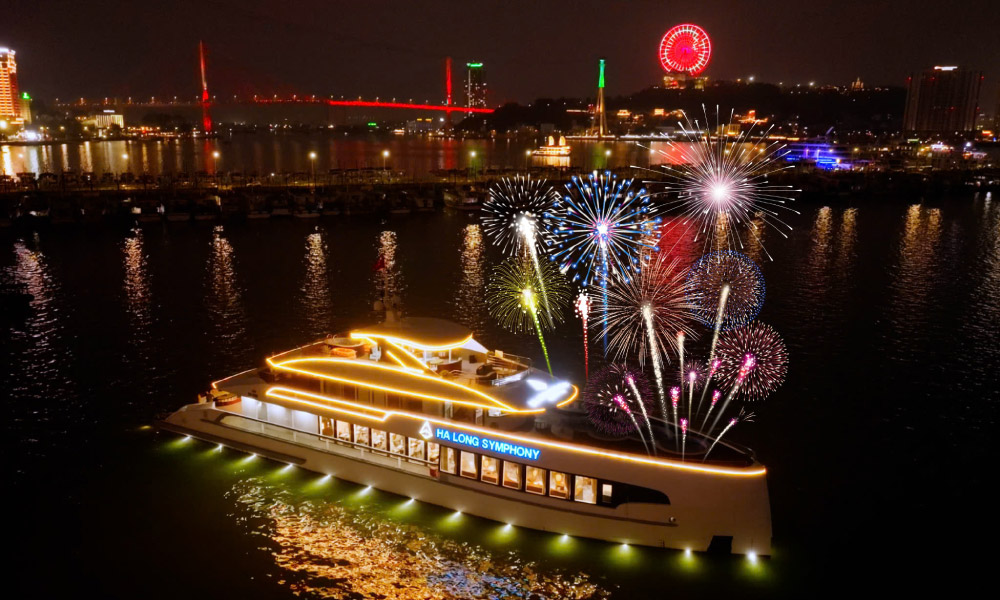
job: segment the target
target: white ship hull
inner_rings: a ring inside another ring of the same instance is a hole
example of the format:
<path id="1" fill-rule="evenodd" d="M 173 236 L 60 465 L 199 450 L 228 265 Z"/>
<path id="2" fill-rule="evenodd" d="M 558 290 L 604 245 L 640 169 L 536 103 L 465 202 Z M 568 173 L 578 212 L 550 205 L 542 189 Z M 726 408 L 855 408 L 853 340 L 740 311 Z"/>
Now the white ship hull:
<path id="1" fill-rule="evenodd" d="M 550 467 L 636 483 L 666 491 L 670 504 L 630 502 L 612 508 L 532 494 L 446 473 L 429 463 L 366 448 L 326 436 L 242 417 L 238 407 L 214 408 L 211 402 L 185 406 L 158 425 L 163 429 L 253 453 L 310 470 L 457 511 L 521 527 L 567 535 L 619 543 L 697 551 L 707 551 L 715 538 L 731 539 L 731 552 L 741 554 L 770 555 L 771 531 L 768 494 L 763 468 L 756 475 L 730 475 L 693 470 L 652 468 L 602 456 L 587 456 L 561 451 L 556 443 L 544 448 Z M 392 431 L 409 428 L 408 435 L 418 435 L 419 421 L 395 423 Z"/>

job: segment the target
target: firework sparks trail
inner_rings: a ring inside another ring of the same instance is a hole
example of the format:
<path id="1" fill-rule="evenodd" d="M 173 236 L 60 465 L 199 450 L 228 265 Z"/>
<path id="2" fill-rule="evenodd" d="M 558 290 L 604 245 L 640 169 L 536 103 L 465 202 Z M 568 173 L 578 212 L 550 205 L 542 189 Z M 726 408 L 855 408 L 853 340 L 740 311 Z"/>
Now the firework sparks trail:
<path id="1" fill-rule="evenodd" d="M 635 378 L 632 373 L 627 373 L 625 379 L 635 398 L 636 402 L 639 406 L 648 429 L 649 437 L 653 452 L 656 456 L 656 445 L 654 433 L 645 407 L 645 403 L 636 384 Z"/>
<path id="2" fill-rule="evenodd" d="M 672 409 L 674 419 L 673 420 L 675 432 L 675 443 L 678 436 L 678 407 L 681 391 L 680 387 L 676 386 L 670 389 Z"/>
<path id="3" fill-rule="evenodd" d="M 710 405 L 703 419 L 703 425 L 707 420 L 718 401 L 721 396 L 721 391 L 717 389 L 713 391 L 713 393 Z"/>
<path id="4" fill-rule="evenodd" d="M 647 304 L 642 307 L 643 322 L 647 333 L 651 357 L 651 361 L 653 366 L 664 420 L 667 420 L 662 370 L 662 360 L 659 349 L 656 343 L 656 336 L 653 321 L 651 305 Z"/>
<path id="5" fill-rule="evenodd" d="M 618 394 L 613 397 L 613 402 L 628 415 L 646 450 L 647 454 L 650 454 L 650 449 L 644 437 L 641 429 L 632 412 L 629 408 L 625 400 L 625 398 L 622 394 Z"/>
<path id="6" fill-rule="evenodd" d="M 589 380 L 582 397 L 582 402 L 592 423 L 601 431 L 615 435 L 625 435 L 634 431 L 644 443 L 647 453 L 655 452 L 655 442 L 649 420 L 646 404 L 651 401 L 649 383 L 641 373 L 622 364 L 612 363 L 598 372 Z M 648 445 L 638 416 L 640 412 L 650 435 Z"/>
<path id="7" fill-rule="evenodd" d="M 525 288 L 522 293 L 522 302 L 532 318 L 537 336 L 538 336 L 549 373 L 552 375 L 552 369 L 543 334 L 542 327 L 538 319 L 537 300 L 533 291 L 529 288 Z"/>
<path id="8" fill-rule="evenodd" d="M 736 418 L 732 418 L 726 426 L 715 439 L 703 458 L 702 461 L 703 463 L 708 457 L 708 456 L 722 437 L 723 437 L 728 430 L 736 424 L 738 420 Z"/>
<path id="9" fill-rule="evenodd" d="M 782 219 L 782 211 L 800 214 L 788 205 L 799 191 L 789 186 L 770 184 L 769 177 L 793 166 L 783 160 L 786 153 L 784 141 L 767 141 L 774 125 L 765 130 L 758 129 L 755 123 L 748 129 L 735 136 L 712 135 L 697 121 L 686 119 L 686 123 L 679 123 L 685 138 L 698 140 L 695 144 L 666 142 L 672 155 L 680 158 L 677 164 L 664 163 L 654 170 L 662 181 L 648 181 L 653 196 L 661 198 L 665 209 L 675 211 L 680 217 L 674 226 L 696 229 L 695 241 L 702 239 L 706 250 L 723 246 L 742 250 L 745 243 L 738 229 L 744 226 L 769 259 L 773 259 L 761 242 L 755 218 L 787 238 L 792 227 Z M 716 105 L 715 131 L 722 131 L 719 109 Z M 704 127 L 711 123 L 703 104 Z M 733 125 L 734 112 L 730 111 L 729 126 Z"/>
<path id="10" fill-rule="evenodd" d="M 747 354 L 744 359 L 743 364 L 739 371 L 733 386 L 723 402 L 712 425 L 708 431 L 714 430 L 717 425 L 719 420 L 730 402 L 739 390 L 741 386 L 749 374 L 755 367 L 756 361 L 753 355 Z M 707 422 L 707 413 L 705 420 Z"/>
<path id="11" fill-rule="evenodd" d="M 692 410 L 694 389 L 697 377 L 697 372 L 694 370 L 690 371 L 688 376 L 689 384 L 689 392 L 687 406 L 688 413 L 687 416 L 687 421 L 690 422 L 692 416 L 691 412 Z"/>
<path id="12" fill-rule="evenodd" d="M 588 321 L 591 305 L 591 301 L 585 290 L 580 292 L 575 301 L 575 311 L 582 321 L 583 331 L 583 339 L 585 366 L 585 378 L 589 379 L 589 346 Z"/>
<path id="13" fill-rule="evenodd" d="M 681 447 L 681 459 L 683 462 L 686 452 L 686 439 L 688 428 L 688 419 L 684 418 L 680 420 L 682 436 Z"/>
<path id="14" fill-rule="evenodd" d="M 683 331 L 679 331 L 677 334 L 677 344 L 679 368 L 679 381 L 683 387 L 685 369 L 684 368 L 684 348 L 685 336 Z"/>
<path id="15" fill-rule="evenodd" d="M 699 412 L 709 385 L 718 367 L 719 362 L 715 357 L 716 348 L 725 312 L 725 308 L 731 287 L 727 284 L 724 284 L 720 292 L 719 305 L 713 330 L 713 338 L 710 347 L 709 358 L 708 360 L 711 367 L 703 389 L 702 394 L 699 399 L 698 408 Z"/>

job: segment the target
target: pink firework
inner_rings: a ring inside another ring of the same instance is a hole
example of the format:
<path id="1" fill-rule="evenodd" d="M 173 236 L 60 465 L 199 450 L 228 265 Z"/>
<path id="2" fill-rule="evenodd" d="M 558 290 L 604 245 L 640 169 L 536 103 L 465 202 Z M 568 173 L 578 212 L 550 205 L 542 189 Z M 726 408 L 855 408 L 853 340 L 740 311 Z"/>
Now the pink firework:
<path id="1" fill-rule="evenodd" d="M 739 381 L 739 396 L 749 402 L 759 402 L 779 387 L 787 375 L 788 357 L 786 346 L 775 330 L 764 323 L 752 322 L 746 326 L 726 333 L 720 338 L 718 352 L 720 363 L 718 370 L 721 381 L 726 384 L 731 385 Z"/>

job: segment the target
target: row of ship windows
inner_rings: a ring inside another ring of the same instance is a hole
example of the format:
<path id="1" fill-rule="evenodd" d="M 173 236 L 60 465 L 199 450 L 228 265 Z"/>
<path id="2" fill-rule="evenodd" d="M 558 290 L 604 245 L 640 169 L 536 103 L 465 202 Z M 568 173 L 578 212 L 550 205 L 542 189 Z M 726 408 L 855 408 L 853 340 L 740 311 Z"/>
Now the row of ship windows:
<path id="1" fill-rule="evenodd" d="M 596 478 L 569 474 L 491 457 L 440 445 L 436 443 L 334 419 L 320 417 L 320 434 L 347 442 L 400 455 L 438 465 L 441 472 L 447 473 L 533 494 L 594 504 L 598 503 L 598 482 Z M 613 487 L 611 483 L 601 482 L 600 487 L 600 501 L 604 504 L 612 504 Z"/>

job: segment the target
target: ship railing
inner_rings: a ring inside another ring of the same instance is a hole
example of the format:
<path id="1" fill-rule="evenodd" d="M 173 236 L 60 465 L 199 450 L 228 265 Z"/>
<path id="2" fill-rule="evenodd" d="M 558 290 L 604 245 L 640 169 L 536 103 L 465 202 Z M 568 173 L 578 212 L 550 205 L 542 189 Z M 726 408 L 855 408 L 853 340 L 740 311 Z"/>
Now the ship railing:
<path id="1" fill-rule="evenodd" d="M 215 420 L 221 426 L 234 428 L 274 439 L 293 443 L 329 452 L 336 446 L 351 448 L 359 452 L 360 458 L 374 462 L 381 462 L 394 465 L 398 468 L 404 469 L 409 464 L 424 467 L 436 467 L 438 462 L 409 456 L 408 454 L 373 448 L 371 446 L 335 437 L 303 431 L 226 410 L 221 408 L 221 413 Z M 421 469 L 414 472 L 426 473 Z M 386 457 L 389 461 L 379 460 Z"/>
<path id="2" fill-rule="evenodd" d="M 528 373 L 532 366 L 532 360 L 529 358 L 511 354 L 500 351 L 490 351 L 487 356 L 487 364 L 492 367 L 498 373 L 498 377 L 492 380 L 491 384 L 495 386 L 505 385 L 524 378 Z"/>

